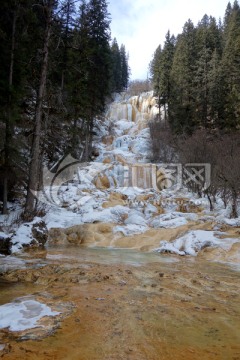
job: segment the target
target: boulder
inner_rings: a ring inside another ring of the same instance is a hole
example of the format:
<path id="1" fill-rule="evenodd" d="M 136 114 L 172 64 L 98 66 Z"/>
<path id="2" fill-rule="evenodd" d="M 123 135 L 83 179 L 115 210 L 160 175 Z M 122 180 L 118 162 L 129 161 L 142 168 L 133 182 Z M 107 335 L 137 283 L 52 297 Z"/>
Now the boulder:
<path id="1" fill-rule="evenodd" d="M 51 228 L 50 230 L 49 228 L 48 238 L 48 242 L 51 244 L 58 244 L 65 245 L 67 242 L 67 236 L 64 230 L 66 229 L 58 228 Z"/>
<path id="2" fill-rule="evenodd" d="M 9 255 L 11 253 L 10 249 L 11 245 L 10 240 L 11 242 L 11 237 L 5 236 L 1 236 L 0 234 L 0 253 L 5 255 Z"/>
<path id="3" fill-rule="evenodd" d="M 44 221 L 40 221 L 35 223 L 32 225 L 32 232 L 33 240 L 35 241 L 36 245 L 40 246 L 44 246 L 48 238 L 48 230 L 46 225 Z"/>
<path id="4" fill-rule="evenodd" d="M 49 230 L 49 243 L 56 244 L 73 244 L 77 245 L 82 244 L 96 244 L 101 242 L 103 243 L 107 242 L 108 243 L 112 240 L 112 231 L 113 225 L 106 223 L 97 223 L 95 224 L 85 224 L 75 225 L 71 227 L 64 229 L 57 228 L 53 228 Z"/>
<path id="5" fill-rule="evenodd" d="M 101 189 L 106 189 L 110 188 L 110 182 L 107 176 L 105 174 L 102 176 L 98 176 L 95 180 L 94 184 L 96 187 L 97 188 L 103 190 Z"/>

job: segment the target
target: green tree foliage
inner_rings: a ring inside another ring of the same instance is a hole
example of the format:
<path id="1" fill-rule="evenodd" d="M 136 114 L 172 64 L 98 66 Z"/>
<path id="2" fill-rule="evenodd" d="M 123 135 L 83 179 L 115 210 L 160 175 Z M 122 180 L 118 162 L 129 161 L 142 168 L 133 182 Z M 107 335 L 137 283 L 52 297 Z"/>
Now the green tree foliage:
<path id="1" fill-rule="evenodd" d="M 111 71 L 112 71 L 111 78 L 111 88 L 112 92 L 120 92 L 122 89 L 122 71 L 121 56 L 119 47 L 116 38 L 114 38 L 111 47 L 112 66 Z"/>
<path id="2" fill-rule="evenodd" d="M 222 62 L 222 73 L 224 84 L 225 97 L 224 102 L 225 105 L 224 110 L 224 114 L 227 128 L 238 128 L 240 125 L 240 8 L 236 0 L 232 6 L 232 10 L 228 15 L 227 20 L 225 26 L 225 46 L 223 51 Z"/>
<path id="3" fill-rule="evenodd" d="M 130 70 L 128 64 L 128 55 L 127 57 L 125 46 L 122 44 L 119 49 L 119 47 L 116 38 L 114 38 L 111 47 L 111 83 L 110 81 L 111 92 L 121 92 L 127 89 L 128 87 Z"/>
<path id="4" fill-rule="evenodd" d="M 162 59 L 160 76 L 161 82 L 161 100 L 160 104 L 164 105 L 165 121 L 168 117 L 168 114 L 166 108 L 167 104 L 171 103 L 170 102 L 172 90 L 171 79 L 171 71 L 173 62 L 175 47 L 175 37 L 170 35 L 170 34 L 169 30 L 166 35 L 164 46 L 162 53 Z"/>
<path id="5" fill-rule="evenodd" d="M 128 56 L 126 53 L 125 45 L 121 44 L 120 49 L 121 71 L 121 91 L 125 90 L 128 88 L 130 73 L 130 69 L 128 63 Z"/>
<path id="6" fill-rule="evenodd" d="M 221 55 L 222 51 L 221 42 L 221 33 L 216 22 L 215 18 L 204 15 L 203 19 L 199 23 L 197 27 L 196 38 L 197 39 L 198 53 L 196 65 L 196 69 L 194 78 L 195 82 L 196 106 L 198 122 L 202 126 L 207 127 L 211 125 L 214 112 L 216 98 L 212 97 L 210 94 L 214 95 L 212 89 L 217 90 L 215 86 L 217 81 L 216 74 L 213 72 L 217 70 L 217 60 Z M 221 89 L 218 87 L 218 93 Z M 218 83 L 220 87 L 222 85 Z M 220 111 L 218 115 L 220 115 Z"/>
<path id="7" fill-rule="evenodd" d="M 239 187 L 239 140 L 240 118 L 240 5 L 236 0 L 232 4 L 228 2 L 223 23 L 219 22 L 212 16 L 204 15 L 202 19 L 195 27 L 191 20 L 185 23 L 182 33 L 178 35 L 174 44 L 172 65 L 170 71 L 169 83 L 170 91 L 167 98 L 168 116 L 169 123 L 165 124 L 161 121 L 153 121 L 150 125 L 150 131 L 152 138 L 153 161 L 171 161 L 172 153 L 177 160 L 183 163 L 211 163 L 211 184 L 209 188 L 197 189 L 195 182 L 189 182 L 188 185 L 192 191 L 204 194 L 208 198 L 211 210 L 213 210 L 216 195 L 220 195 L 225 205 L 232 205 L 231 217 L 238 217 Z M 163 48 L 157 48 L 150 66 L 151 77 L 155 91 L 155 95 L 159 97 L 159 104 L 164 106 L 164 95 L 163 88 L 166 61 L 164 57 L 165 44 Z"/>
<path id="8" fill-rule="evenodd" d="M 198 128 L 217 128 L 238 129 L 240 125 L 240 13 L 238 1 L 236 0 L 232 3 L 227 4 L 223 25 L 212 16 L 204 15 L 201 21 L 195 26 L 190 19 L 185 23 L 182 33 L 177 36 L 176 41 L 168 32 L 163 48 L 159 45 L 154 54 L 153 59 L 150 64 L 150 72 L 155 94 L 159 99 L 160 106 L 164 106 L 166 117 L 175 133 L 192 133 Z"/>
<path id="9" fill-rule="evenodd" d="M 153 57 L 153 58 L 149 65 L 150 76 L 153 86 L 154 92 L 159 98 L 161 95 L 160 81 L 161 77 L 161 61 L 162 49 L 160 44 L 155 51 Z"/>
<path id="10" fill-rule="evenodd" d="M 195 109 L 195 93 L 194 76 L 196 67 L 197 57 L 196 30 L 191 20 L 189 20 L 184 25 L 182 34 L 178 36 L 173 62 L 171 74 L 172 78 L 172 85 L 173 89 L 171 102 L 169 108 L 169 120 L 171 124 L 176 131 L 179 132 L 185 131 L 189 133 L 196 124 Z"/>
<path id="11" fill-rule="evenodd" d="M 171 82 L 171 72 L 174 54 L 175 48 L 175 37 L 170 35 L 170 31 L 168 31 L 166 35 L 163 50 L 160 45 L 156 50 L 152 61 L 150 64 L 150 74 L 154 89 L 155 94 L 158 96 L 158 100 L 159 106 L 164 106 L 164 120 L 168 119 L 168 110 L 167 106 L 170 102 L 171 98 L 172 83 Z"/>
<path id="12" fill-rule="evenodd" d="M 85 139 L 84 158 L 88 159 L 91 151 L 92 135 L 94 119 L 104 112 L 106 99 L 110 94 L 110 74 L 111 65 L 110 36 L 110 21 L 106 2 L 102 0 L 92 0 L 87 3 L 83 1 L 80 7 L 80 14 L 78 22 L 78 27 L 74 28 L 73 44 L 71 58 L 71 71 L 69 83 L 69 98 L 70 104 L 73 109 L 73 115 L 72 142 L 74 149 L 79 141 L 83 133 Z M 79 129 L 79 125 L 82 134 L 78 134 Z M 72 152 L 77 153 L 76 148 Z"/>
<path id="13" fill-rule="evenodd" d="M 0 64 L 1 68 L 0 81 L 0 128 L 3 135 L 0 140 L 0 201 L 4 202 L 3 211 L 7 212 L 7 202 L 12 184 L 9 174 L 12 174 L 14 184 L 18 178 L 28 192 L 26 209 L 31 213 L 36 203 L 32 195 L 32 190 L 37 191 L 40 184 L 40 178 L 43 162 L 51 166 L 68 153 L 80 159 L 89 159 L 91 155 L 92 138 L 95 121 L 104 112 L 106 102 L 113 90 L 112 83 L 113 68 L 119 72 L 118 86 L 114 85 L 114 91 L 121 91 L 127 87 L 129 74 L 126 52 L 123 45 L 117 51 L 118 60 L 114 59 L 110 35 L 110 17 L 105 0 L 83 0 L 80 4 L 74 0 L 3 0 L 1 4 L 0 25 L 0 47 L 1 53 Z M 115 61 L 120 62 L 117 67 Z"/>
<path id="14" fill-rule="evenodd" d="M 3 198 L 3 212 L 7 212 L 7 202 L 12 186 L 21 180 L 24 175 L 22 159 L 22 137 L 23 127 L 22 121 L 24 118 L 22 113 L 23 109 L 24 99 L 28 92 L 28 86 L 30 78 L 29 73 L 33 70 L 32 61 L 38 40 L 36 39 L 32 44 L 33 34 L 38 33 L 35 29 L 36 21 L 36 17 L 34 12 L 36 8 L 31 0 L 24 1 L 18 0 L 4 1 L 1 3 L 0 26 L 0 41 L 1 56 L 0 63 L 1 68 L 0 85 L 0 109 L 1 107 L 0 125 L 3 129 L 3 135 L 0 147 L 1 154 L 0 163 L 2 176 L 0 183 L 0 197 Z"/>

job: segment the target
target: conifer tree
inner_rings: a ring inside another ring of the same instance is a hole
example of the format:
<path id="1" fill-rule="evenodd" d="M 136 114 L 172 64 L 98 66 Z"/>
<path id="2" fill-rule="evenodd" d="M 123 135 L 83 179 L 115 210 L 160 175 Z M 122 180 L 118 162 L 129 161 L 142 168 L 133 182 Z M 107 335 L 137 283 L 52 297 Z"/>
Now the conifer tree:
<path id="1" fill-rule="evenodd" d="M 111 92 L 120 92 L 122 89 L 122 61 L 119 47 L 116 38 L 114 38 L 111 47 L 111 64 L 112 62 L 111 69 L 111 82 L 110 89 L 111 87 Z"/>
<path id="2" fill-rule="evenodd" d="M 6 4 L 2 4 L 2 10 L 1 14 L 4 16 L 1 23 L 2 25 L 1 32 L 4 42 L 2 42 L 3 47 L 2 52 L 2 63 L 1 70 L 2 68 L 1 97 L 1 104 L 4 109 L 3 118 L 2 120 L 5 122 L 5 136 L 3 146 L 3 163 L 1 171 L 3 172 L 3 184 L 2 182 L 3 190 L 3 214 L 7 213 L 8 190 L 9 178 L 11 170 L 12 157 L 13 127 L 13 108 L 17 109 L 13 102 L 16 101 L 16 96 L 14 100 L 15 81 L 13 83 L 13 72 L 15 72 L 16 41 L 16 36 L 17 20 L 19 8 L 19 3 L 15 2 Z M 8 46 L 6 42 L 7 38 L 11 39 Z"/>
<path id="3" fill-rule="evenodd" d="M 168 107 L 171 107 L 172 98 L 171 95 L 172 89 L 171 74 L 173 62 L 175 47 L 175 37 L 170 35 L 170 31 L 168 31 L 166 35 L 165 40 L 164 47 L 161 55 L 160 68 L 160 105 L 163 105 L 164 109 L 164 120 L 167 121 L 168 117 Z"/>
<path id="4" fill-rule="evenodd" d="M 153 57 L 153 58 L 149 65 L 149 69 L 151 81 L 152 82 L 155 96 L 158 96 L 160 100 L 160 85 L 161 71 L 161 67 L 160 65 L 161 61 L 162 49 L 160 44 L 155 51 Z"/>
<path id="5" fill-rule="evenodd" d="M 64 89 L 64 85 L 68 64 L 69 50 L 71 46 L 73 30 L 75 23 L 75 18 L 74 18 L 76 13 L 75 4 L 75 0 L 65 0 L 59 5 L 61 6 L 60 17 L 62 31 L 60 35 L 61 37 L 61 42 L 62 46 L 61 53 L 62 60 L 61 65 L 62 69 L 61 80 L 61 90 L 63 93 Z"/>
<path id="6" fill-rule="evenodd" d="M 129 81 L 130 69 L 128 63 L 128 56 L 127 56 L 125 47 L 122 43 L 120 49 L 121 71 L 121 91 L 126 90 L 128 86 Z"/>
<path id="7" fill-rule="evenodd" d="M 29 177 L 28 182 L 26 203 L 25 210 L 25 214 L 27 217 L 32 214 L 35 208 L 35 194 L 38 189 L 40 177 L 41 155 L 42 124 L 44 97 L 46 86 L 48 65 L 49 55 L 49 47 L 51 35 L 53 17 L 54 6 L 56 6 L 56 0 L 49 0 L 43 3 L 42 7 L 45 17 L 45 32 L 43 40 L 42 59 L 38 89 L 36 101 L 36 104 L 34 120 L 34 128 L 33 139 L 31 149 L 31 153 L 29 169 Z"/>
<path id="8" fill-rule="evenodd" d="M 21 110 L 21 104 L 26 93 L 26 85 L 29 68 L 29 63 L 34 45 L 29 46 L 32 34 L 31 33 L 31 25 L 34 21 L 32 14 L 32 9 L 33 1 L 27 0 L 24 2 L 18 0 L 4 1 L 1 3 L 0 26 L 0 49 L 1 53 L 0 64 L 1 69 L 0 84 L 0 106 L 1 112 L 0 119 L 0 123 L 4 124 L 4 132 L 3 141 L 1 145 L 1 158 L 0 163 L 2 175 L 0 181 L 1 195 L 3 202 L 3 212 L 7 213 L 7 202 L 11 185 L 15 183 L 22 176 L 20 140 L 18 141 L 15 131 L 16 123 L 20 130 Z"/>
<path id="9" fill-rule="evenodd" d="M 213 83 L 214 79 L 217 81 L 213 72 L 213 68 L 216 70 L 217 63 L 216 61 L 218 56 L 221 56 L 222 51 L 221 42 L 221 31 L 218 27 L 215 18 L 204 15 L 203 19 L 198 23 L 196 35 L 198 49 L 196 67 L 195 78 L 194 76 L 196 99 L 196 116 L 199 126 L 208 127 L 212 122 L 212 117 L 214 104 L 210 101 L 215 99 L 210 97 L 210 86 L 212 90 L 215 87 Z"/>
<path id="10" fill-rule="evenodd" d="M 18 168 L 21 174 L 29 174 L 28 179 L 24 175 L 22 183 L 27 191 L 27 195 L 25 211 L 26 215 L 32 214 L 36 204 L 34 196 L 39 187 L 42 163 L 52 165 L 69 152 L 74 156 L 82 160 L 90 158 L 94 123 L 96 119 L 104 113 L 106 101 L 113 90 L 110 80 L 112 64 L 115 62 L 115 69 L 118 73 L 116 81 L 118 92 L 127 88 L 129 74 L 128 61 L 124 45 L 116 50 L 119 66 L 116 64 L 110 46 L 110 17 L 107 10 L 107 2 L 103 0 L 82 0 L 78 17 L 75 14 L 75 0 L 3 0 L 1 4 L 0 23 L 0 64 L 1 68 L 0 81 L 0 128 L 3 134 L 0 140 L 0 200 L 4 200 L 3 211 L 7 212 L 7 203 L 11 183 L 10 172 L 16 181 Z"/>
<path id="11" fill-rule="evenodd" d="M 107 97 L 110 93 L 111 61 L 110 36 L 110 21 L 106 1 L 100 0 L 92 0 L 87 3 L 83 0 L 80 7 L 80 12 L 77 26 L 74 31 L 73 44 L 70 57 L 71 57 L 70 63 L 71 73 L 68 88 L 70 103 L 73 109 L 72 144 L 74 148 L 78 147 L 80 138 L 84 143 L 84 158 L 89 159 L 91 153 L 91 149 L 94 121 L 95 118 L 103 113 Z M 77 156 L 81 155 L 76 153 Z"/>
<path id="12" fill-rule="evenodd" d="M 225 107 L 224 111 L 225 123 L 225 127 L 230 128 L 238 128 L 240 124 L 240 96 L 239 98 L 240 90 L 240 8 L 237 1 L 235 1 L 232 7 L 232 11 L 228 15 L 227 20 L 225 24 L 224 36 L 225 40 L 225 44 L 223 52 L 222 63 L 222 73 L 224 86 L 225 100 Z"/>
<path id="13" fill-rule="evenodd" d="M 183 33 L 178 37 L 176 47 L 171 74 L 172 78 L 172 98 L 171 105 L 169 108 L 169 120 L 175 132 L 181 132 L 186 131 L 187 133 L 191 133 L 196 125 L 195 110 L 195 97 L 194 78 L 194 74 L 196 67 L 197 54 L 196 39 L 196 30 L 191 20 L 188 20 L 183 27 Z"/>

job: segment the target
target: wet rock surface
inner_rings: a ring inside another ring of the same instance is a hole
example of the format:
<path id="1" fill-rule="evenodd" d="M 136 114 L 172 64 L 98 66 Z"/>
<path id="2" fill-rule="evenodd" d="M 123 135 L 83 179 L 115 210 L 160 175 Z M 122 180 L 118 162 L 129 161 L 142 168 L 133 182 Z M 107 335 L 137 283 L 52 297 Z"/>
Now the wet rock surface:
<path id="1" fill-rule="evenodd" d="M 240 359 L 240 288 L 239 273 L 224 265 L 185 258 L 174 262 L 164 262 L 160 262 L 144 263 L 139 266 L 122 262 L 106 264 L 86 261 L 82 262 L 77 257 L 61 257 L 59 251 L 52 250 L 50 258 L 42 258 L 38 267 L 30 262 L 24 270 L 9 270 L 0 276 L 9 286 L 8 290 L 15 296 L 14 284 L 25 284 L 25 293 L 32 294 L 57 311 L 62 311 L 62 315 L 52 319 L 42 319 L 46 326 L 44 336 L 42 328 L 29 330 L 27 334 L 10 332 L 6 329 L 0 331 L 0 344 L 5 344 L 0 353 L 3 359 L 47 359 L 114 360 L 127 359 L 131 360 L 162 359 Z"/>

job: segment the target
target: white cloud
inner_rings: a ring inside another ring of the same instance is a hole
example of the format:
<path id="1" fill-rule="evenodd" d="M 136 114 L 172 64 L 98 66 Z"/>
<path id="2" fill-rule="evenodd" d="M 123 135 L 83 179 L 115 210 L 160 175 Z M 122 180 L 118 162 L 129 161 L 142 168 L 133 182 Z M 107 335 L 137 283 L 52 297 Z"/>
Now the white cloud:
<path id="1" fill-rule="evenodd" d="M 116 37 L 119 45 L 124 44 L 129 54 L 129 62 L 132 72 L 132 79 L 144 79 L 147 77 L 148 65 L 151 60 L 153 54 L 159 44 L 163 44 L 167 32 L 169 29 L 171 33 L 176 35 L 181 32 L 184 24 L 189 18 L 196 24 L 200 21 L 204 14 L 213 15 L 216 19 L 223 18 L 227 4 L 227 0 L 193 0 L 190 2 L 186 0 L 179 1 L 175 0 L 140 0 L 136 1 L 128 0 L 110 0 L 108 7 L 112 20 L 111 26 L 112 34 L 112 38 Z"/>

